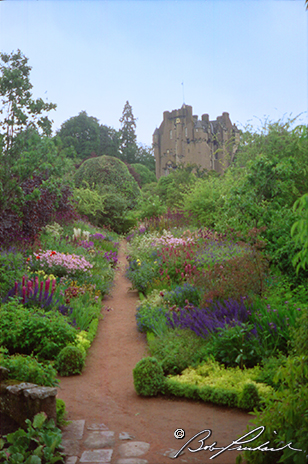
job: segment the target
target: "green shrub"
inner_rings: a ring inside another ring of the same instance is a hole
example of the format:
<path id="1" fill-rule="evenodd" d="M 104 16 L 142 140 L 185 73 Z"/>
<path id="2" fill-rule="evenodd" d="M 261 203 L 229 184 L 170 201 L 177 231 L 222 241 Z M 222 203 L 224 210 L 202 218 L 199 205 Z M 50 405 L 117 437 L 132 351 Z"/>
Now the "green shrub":
<path id="1" fill-rule="evenodd" d="M 239 408 L 249 410 L 253 410 L 254 408 L 258 408 L 260 403 L 260 399 L 256 385 L 252 383 L 248 383 L 246 384 L 245 384 L 242 391 L 239 396 L 238 401 L 238 406 Z"/>
<path id="2" fill-rule="evenodd" d="M 272 387 L 277 390 L 280 385 L 280 382 L 275 381 L 276 373 L 280 367 L 285 365 L 287 358 L 283 354 L 279 354 L 277 357 L 271 356 L 273 357 L 266 358 L 262 360 L 262 367 L 258 375 L 255 380 L 258 382 L 263 383 Z"/>
<path id="3" fill-rule="evenodd" d="M 61 399 L 60 398 L 56 398 L 56 412 L 57 422 L 57 426 L 62 427 L 66 425 L 68 425 L 69 421 L 66 421 L 65 418 L 66 414 L 67 414 L 65 402 Z"/>
<path id="4" fill-rule="evenodd" d="M 243 323 L 230 327 L 219 328 L 216 334 L 213 334 L 211 353 L 217 361 L 223 364 L 227 367 L 233 367 L 240 366 L 241 368 L 246 367 L 252 367 L 258 364 L 262 358 L 262 348 L 259 339 L 252 333 L 253 325 L 248 323 Z"/>
<path id="5" fill-rule="evenodd" d="M 1 250 L 0 253 L 0 298 L 5 296 L 10 289 L 14 287 L 14 281 L 20 281 L 25 272 L 25 259 L 21 252 L 19 252 L 16 250 Z"/>
<path id="6" fill-rule="evenodd" d="M 56 462 L 65 462 L 65 457 L 61 450 L 61 445 L 62 437 L 61 430 L 55 427 L 53 420 L 47 421 L 46 413 L 42 412 L 35 416 L 32 423 L 29 419 L 26 420 L 27 430 L 20 428 L 15 432 L 3 437 L 3 439 L 0 438 L 0 462 L 7 464 L 16 464 L 20 463 L 31 464 L 52 464 Z"/>
<path id="7" fill-rule="evenodd" d="M 148 357 L 144 358 L 138 362 L 133 370 L 133 376 L 135 389 L 138 395 L 145 396 L 155 396 L 160 393 L 163 388 L 164 384 L 164 376 L 162 368 L 155 357 Z"/>
<path id="8" fill-rule="evenodd" d="M 206 359 L 207 347 L 207 343 L 203 338 L 199 337 L 191 330 L 176 329 L 174 330 L 169 330 L 164 334 L 147 341 L 149 342 L 149 353 L 159 361 L 163 369 L 165 375 L 172 374 L 178 374 L 191 365 L 197 364 Z"/>
<path id="9" fill-rule="evenodd" d="M 291 344 L 294 350 L 297 355 L 307 355 L 308 351 L 308 306 L 302 309 L 301 316 L 298 318 L 296 326 L 292 332 L 292 339 Z"/>
<path id="10" fill-rule="evenodd" d="M 85 215 L 94 223 L 99 223 L 100 215 L 104 212 L 105 204 L 105 197 L 99 193 L 96 189 L 90 189 L 86 181 L 84 181 L 84 185 L 74 189 L 74 198 L 77 204 L 76 208 L 79 214 Z"/>
<path id="11" fill-rule="evenodd" d="M 142 198 L 138 203 L 137 210 L 138 208 L 138 216 L 140 220 L 148 219 L 158 217 L 166 213 L 167 209 L 163 202 L 159 198 L 157 195 L 151 195 L 147 198 L 144 194 Z"/>
<path id="12" fill-rule="evenodd" d="M 56 361 L 56 367 L 60 376 L 68 376 L 76 374 L 80 374 L 84 366 L 85 362 L 85 355 L 84 351 L 77 347 L 69 345 L 62 349 L 59 354 Z"/>
<path id="13" fill-rule="evenodd" d="M 264 426 L 265 430 L 261 436 L 252 442 L 254 448 L 268 441 L 270 442 L 270 446 L 277 449 L 284 445 L 292 442 L 291 448 L 287 447 L 283 450 L 273 453 L 265 453 L 250 451 L 244 451 L 244 457 L 248 464 L 275 464 L 279 462 L 286 464 L 307 464 L 308 444 L 307 440 L 308 432 L 308 360 L 307 356 L 288 357 L 285 364 L 279 368 L 274 379 L 276 383 L 280 382 L 281 385 L 278 391 L 273 390 L 265 399 L 263 408 L 259 411 L 255 411 L 255 417 L 247 429 L 252 430 L 260 426 Z M 239 458 L 237 462 L 241 462 Z"/>
<path id="14" fill-rule="evenodd" d="M 100 157 L 92 158 L 85 161 L 78 169 L 74 177 L 76 187 L 80 188 L 85 180 L 88 183 L 91 189 L 97 187 L 100 189 L 103 185 L 106 189 L 106 192 L 110 191 L 110 187 L 113 187 L 115 192 L 129 201 L 129 206 L 130 208 L 134 206 L 137 198 L 140 194 L 140 190 L 137 183 L 133 177 L 129 172 L 127 166 L 121 161 L 114 157 L 102 156 Z M 106 200 L 106 207 L 108 202 Z"/>
<path id="15" fill-rule="evenodd" d="M 77 333 L 76 329 L 69 325 L 66 317 L 55 311 L 44 312 L 44 311 L 31 308 L 27 308 L 20 304 L 16 299 L 12 300 L 0 306 L 0 344 L 8 349 L 10 354 L 16 353 L 29 355 L 33 353 L 40 359 L 45 359 L 54 360 L 63 347 L 70 343 L 74 343 Z"/>
<path id="16" fill-rule="evenodd" d="M 131 164 L 131 166 L 135 169 L 136 173 L 140 176 L 141 182 L 141 187 L 142 187 L 146 184 L 152 183 L 156 183 L 157 181 L 155 174 L 142 164 L 139 163 Z"/>
<path id="17" fill-rule="evenodd" d="M 40 363 L 37 359 L 30 356 L 22 355 L 17 355 L 5 357 L 2 358 L 0 353 L 0 364 L 5 368 L 9 369 L 9 378 L 25 382 L 33 383 L 39 385 L 52 387 L 53 386 L 57 386 L 59 382 L 56 378 L 57 372 L 51 364 L 46 364 Z"/>

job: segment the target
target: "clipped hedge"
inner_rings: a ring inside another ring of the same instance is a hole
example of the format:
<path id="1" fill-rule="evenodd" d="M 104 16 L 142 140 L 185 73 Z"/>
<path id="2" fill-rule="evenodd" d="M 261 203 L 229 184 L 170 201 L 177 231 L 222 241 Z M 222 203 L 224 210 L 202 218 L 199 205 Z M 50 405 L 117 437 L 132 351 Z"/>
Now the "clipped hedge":
<path id="1" fill-rule="evenodd" d="M 257 383 L 255 380 L 259 372 L 259 367 L 243 371 L 238 368 L 232 368 L 226 369 L 214 361 L 208 361 L 194 369 L 191 367 L 184 370 L 181 375 L 173 376 L 168 376 L 165 380 L 164 390 L 165 394 L 173 395 L 212 403 L 232 407 L 236 407 L 247 410 L 252 410 L 260 406 L 272 391 L 271 387 L 261 383 Z"/>

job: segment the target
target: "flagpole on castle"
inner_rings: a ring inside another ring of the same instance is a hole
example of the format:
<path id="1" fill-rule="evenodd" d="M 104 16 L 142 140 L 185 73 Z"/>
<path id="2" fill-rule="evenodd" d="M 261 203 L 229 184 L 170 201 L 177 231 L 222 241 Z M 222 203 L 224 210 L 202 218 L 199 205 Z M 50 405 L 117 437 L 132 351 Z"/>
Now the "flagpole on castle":
<path id="1" fill-rule="evenodd" d="M 183 105 L 185 105 L 184 90 L 184 82 L 182 82 L 182 84 L 180 85 L 182 85 L 183 99 Z"/>

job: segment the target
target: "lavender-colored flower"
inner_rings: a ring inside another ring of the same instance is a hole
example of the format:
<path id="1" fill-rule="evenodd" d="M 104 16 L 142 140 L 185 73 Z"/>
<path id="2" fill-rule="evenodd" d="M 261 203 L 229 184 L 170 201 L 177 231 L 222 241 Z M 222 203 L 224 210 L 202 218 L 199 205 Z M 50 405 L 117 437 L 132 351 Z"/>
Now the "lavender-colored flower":
<path id="1" fill-rule="evenodd" d="M 192 305 L 188 305 L 184 308 L 178 308 L 178 311 L 172 311 L 166 314 L 168 325 L 172 328 L 187 328 L 192 330 L 199 336 L 206 338 L 210 332 L 215 332 L 218 328 L 222 328 L 226 326 L 232 327 L 247 321 L 249 317 L 249 311 L 244 304 L 243 301 L 240 302 L 230 299 L 223 302 L 215 302 L 208 308 L 199 308 Z"/>

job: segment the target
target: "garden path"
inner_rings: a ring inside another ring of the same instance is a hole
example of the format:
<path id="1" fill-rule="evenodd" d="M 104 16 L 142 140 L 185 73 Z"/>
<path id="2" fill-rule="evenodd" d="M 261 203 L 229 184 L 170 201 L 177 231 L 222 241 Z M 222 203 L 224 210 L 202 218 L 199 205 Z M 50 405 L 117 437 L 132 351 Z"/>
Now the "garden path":
<path id="1" fill-rule="evenodd" d="M 226 446 L 244 433 L 251 416 L 241 411 L 183 399 L 162 397 L 148 398 L 139 397 L 134 390 L 132 371 L 137 362 L 147 354 L 146 336 L 137 331 L 135 316 L 138 292 L 130 290 L 130 281 L 125 277 L 126 255 L 126 244 L 122 241 L 119 252 L 119 267 L 116 273 L 114 285 L 110 295 L 105 297 L 103 304 L 104 319 L 100 321 L 97 335 L 88 353 L 85 369 L 81 375 L 61 378 L 57 396 L 65 401 L 69 420 L 74 421 L 73 425 L 82 425 L 82 433 L 78 436 L 65 436 L 76 442 L 71 451 L 67 451 L 70 463 L 78 463 L 81 456 L 87 459 L 84 452 L 87 448 L 113 448 L 112 457 L 106 455 L 96 459 L 93 454 L 88 458 L 88 462 L 108 462 L 116 464 L 171 464 L 170 450 L 179 450 L 188 439 L 204 429 L 212 429 L 212 435 L 203 445 L 209 445 L 216 441 L 218 446 Z M 123 442 L 118 437 L 121 432 L 127 432 L 134 440 L 149 443 L 151 448 L 146 452 L 139 451 L 139 457 L 129 458 L 130 454 L 123 454 L 120 449 Z M 205 463 L 215 453 L 203 450 L 196 453 L 189 452 L 186 448 L 185 453 L 177 458 L 175 462 L 181 463 Z M 236 451 L 227 451 L 215 459 L 216 464 L 234 464 L 236 457 Z M 108 430 L 115 433 L 110 445 L 101 446 L 93 444 L 93 435 L 106 439 L 106 433 L 101 430 Z M 181 440 L 174 438 L 174 431 L 180 428 L 185 430 L 185 438 Z M 201 445 L 195 440 L 191 447 L 196 449 Z M 93 432 L 93 424 L 102 424 Z"/>

